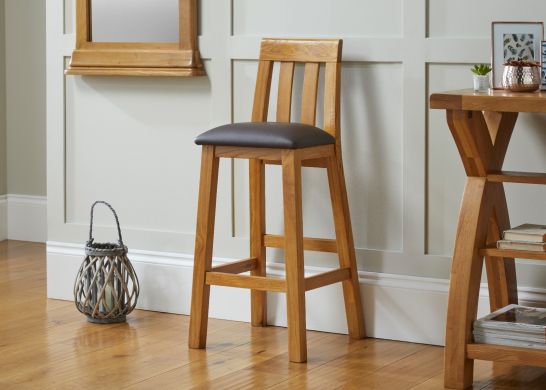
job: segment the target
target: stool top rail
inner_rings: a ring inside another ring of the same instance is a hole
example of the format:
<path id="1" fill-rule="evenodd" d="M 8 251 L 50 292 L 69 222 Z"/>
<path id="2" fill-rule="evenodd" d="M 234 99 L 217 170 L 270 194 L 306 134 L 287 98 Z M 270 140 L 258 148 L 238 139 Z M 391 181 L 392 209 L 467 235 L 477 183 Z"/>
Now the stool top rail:
<path id="1" fill-rule="evenodd" d="M 476 92 L 471 89 L 433 93 L 430 98 L 430 108 L 437 109 L 480 111 L 513 112 L 525 112 L 546 113 L 546 92 L 512 92 L 505 90 L 494 90 L 492 89 L 488 92 Z"/>
<path id="2" fill-rule="evenodd" d="M 260 56 L 260 60 L 277 61 L 308 62 L 339 62 L 341 59 L 342 43 L 342 39 L 289 39 L 265 38 L 261 40 Z"/>

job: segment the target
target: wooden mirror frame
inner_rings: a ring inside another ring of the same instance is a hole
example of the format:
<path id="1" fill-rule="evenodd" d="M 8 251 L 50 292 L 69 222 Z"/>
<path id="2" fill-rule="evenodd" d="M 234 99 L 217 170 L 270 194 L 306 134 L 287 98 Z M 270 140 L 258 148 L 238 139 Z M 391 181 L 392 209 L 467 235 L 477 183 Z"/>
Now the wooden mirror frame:
<path id="1" fill-rule="evenodd" d="M 199 76 L 205 74 L 198 48 L 197 33 L 197 0 L 179 0 L 179 43 L 162 43 L 92 42 L 91 13 L 91 0 L 76 0 L 76 46 L 69 65 L 65 71 L 66 75 L 104 75 L 127 76 Z"/>

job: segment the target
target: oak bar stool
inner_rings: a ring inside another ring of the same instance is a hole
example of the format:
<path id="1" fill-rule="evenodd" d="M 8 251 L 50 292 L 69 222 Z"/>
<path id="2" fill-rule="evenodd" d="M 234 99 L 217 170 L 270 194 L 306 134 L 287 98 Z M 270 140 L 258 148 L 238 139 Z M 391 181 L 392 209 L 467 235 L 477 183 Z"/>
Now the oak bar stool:
<path id="1" fill-rule="evenodd" d="M 202 155 L 197 220 L 189 341 L 189 348 L 204 348 L 206 344 L 210 285 L 218 285 L 251 289 L 251 326 L 267 326 L 266 291 L 285 292 L 287 297 L 289 358 L 293 363 L 307 361 L 305 303 L 305 291 L 342 281 L 349 334 L 351 338 L 358 339 L 365 337 L 365 332 L 349 210 L 341 156 L 340 123 L 340 81 L 342 41 L 337 39 L 317 40 L 263 39 L 261 47 L 251 123 L 238 123 L 217 127 L 196 137 L 196 143 L 202 146 Z M 219 160 L 221 157 L 249 159 L 250 203 L 250 258 L 212 268 L 212 255 Z M 303 238 L 301 172 L 302 166 L 327 168 L 328 178 L 335 225 L 336 240 Z M 265 234 L 265 164 L 282 164 L 285 237 Z M 305 278 L 304 271 L 304 250 L 338 253 L 340 269 Z M 305 64 L 303 87 L 301 123 L 290 123 L 293 77 L 296 62 Z M 285 254 L 286 280 L 266 277 L 266 247 L 284 248 Z M 275 61 L 280 61 L 280 69 L 276 122 L 267 122 L 269 99 L 273 66 Z M 324 130 L 315 127 L 318 82 L 320 63 L 325 63 L 324 116 Z M 250 276 L 240 274 L 249 271 Z"/>

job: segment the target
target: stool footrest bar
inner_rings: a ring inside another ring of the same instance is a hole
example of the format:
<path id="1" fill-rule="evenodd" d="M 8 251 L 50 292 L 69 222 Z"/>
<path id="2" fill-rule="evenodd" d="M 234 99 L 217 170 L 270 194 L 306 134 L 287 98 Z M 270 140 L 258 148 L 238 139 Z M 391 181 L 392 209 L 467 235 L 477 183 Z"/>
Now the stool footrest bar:
<path id="1" fill-rule="evenodd" d="M 303 166 L 301 167 L 322 168 L 327 168 L 327 159 L 325 158 L 317 158 L 315 159 L 303 160 L 301 165 Z M 267 160 L 269 161 L 264 161 L 265 164 L 270 165 L 282 165 L 282 161 L 280 160 Z"/>
<path id="2" fill-rule="evenodd" d="M 257 258 L 248 258 L 250 259 L 245 259 L 216 266 L 211 269 L 212 272 L 216 272 L 232 274 L 238 274 L 256 269 L 257 263 Z"/>
<path id="3" fill-rule="evenodd" d="M 337 245 L 336 240 L 332 239 L 328 239 L 312 238 L 304 237 L 303 240 L 304 250 L 323 252 L 337 253 Z M 267 247 L 280 248 L 284 248 L 284 243 L 285 239 L 284 236 L 266 234 L 264 237 L 264 245 Z"/>
<path id="4" fill-rule="evenodd" d="M 351 271 L 349 267 L 346 267 L 326 272 L 309 277 L 305 278 L 305 290 L 307 291 L 322 287 L 328 285 L 347 280 L 351 278 Z"/>
<path id="5" fill-rule="evenodd" d="M 252 276 L 240 275 L 217 272 L 206 272 L 206 284 L 240 288 L 244 288 L 263 291 L 286 292 L 286 280 L 268 277 Z"/>

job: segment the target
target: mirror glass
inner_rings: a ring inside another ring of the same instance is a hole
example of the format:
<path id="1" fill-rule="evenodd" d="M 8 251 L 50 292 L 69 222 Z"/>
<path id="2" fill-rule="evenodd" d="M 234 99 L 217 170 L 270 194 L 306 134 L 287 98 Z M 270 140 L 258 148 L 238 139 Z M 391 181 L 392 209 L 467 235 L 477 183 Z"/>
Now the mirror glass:
<path id="1" fill-rule="evenodd" d="M 92 42 L 153 42 L 174 43 L 179 42 L 179 0 L 91 0 L 91 20 Z"/>

